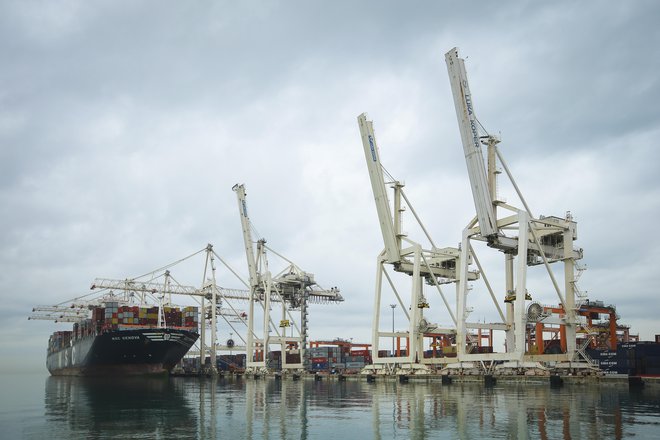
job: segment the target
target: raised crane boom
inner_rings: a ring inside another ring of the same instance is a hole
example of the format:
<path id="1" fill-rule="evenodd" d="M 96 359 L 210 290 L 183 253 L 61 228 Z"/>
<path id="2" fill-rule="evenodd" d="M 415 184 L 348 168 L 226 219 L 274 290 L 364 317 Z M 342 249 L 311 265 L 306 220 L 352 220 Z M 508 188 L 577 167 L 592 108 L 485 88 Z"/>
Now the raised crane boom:
<path id="1" fill-rule="evenodd" d="M 241 220 L 245 249 L 248 265 L 250 284 L 253 288 L 259 286 L 259 280 L 254 252 L 252 242 L 249 217 L 247 211 L 245 186 L 242 184 L 236 184 L 231 188 L 236 192 Z"/>
<path id="2" fill-rule="evenodd" d="M 358 121 L 367 165 L 376 205 L 377 212 L 386 252 L 388 263 L 396 263 L 401 260 L 400 249 L 400 242 L 395 231 L 383 174 L 383 170 L 375 137 L 372 120 L 368 122 L 366 112 L 358 116 Z"/>
<path id="3" fill-rule="evenodd" d="M 448 69 L 453 97 L 468 171 L 478 222 L 482 236 L 487 237 L 498 235 L 497 221 L 494 210 L 481 145 L 481 141 L 478 131 L 478 122 L 475 114 L 463 58 L 459 58 L 457 48 L 452 48 L 445 56 Z"/>

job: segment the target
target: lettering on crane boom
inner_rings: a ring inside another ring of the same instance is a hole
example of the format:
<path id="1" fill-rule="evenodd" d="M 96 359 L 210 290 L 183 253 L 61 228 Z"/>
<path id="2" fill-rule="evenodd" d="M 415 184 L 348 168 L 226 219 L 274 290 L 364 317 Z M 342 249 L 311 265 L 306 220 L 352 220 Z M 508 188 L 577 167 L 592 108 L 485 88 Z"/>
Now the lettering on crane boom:
<path id="1" fill-rule="evenodd" d="M 377 160 L 375 151 L 375 147 L 373 141 L 373 139 L 371 135 L 368 136 L 368 137 L 373 161 L 376 162 Z"/>
<path id="2" fill-rule="evenodd" d="M 471 96 L 472 95 L 467 92 L 469 89 L 467 81 L 463 81 L 464 95 L 465 95 L 466 105 L 468 112 L 469 115 L 472 115 L 473 113 L 471 97 Z"/>
<path id="3" fill-rule="evenodd" d="M 470 124 L 473 137 L 473 141 L 475 148 L 475 149 L 479 150 L 480 149 L 479 138 L 476 125 L 474 121 L 472 120 L 471 119 Z"/>
<path id="4" fill-rule="evenodd" d="M 471 96 L 472 95 L 468 93 L 467 82 L 464 82 L 464 92 L 466 107 L 468 112 L 470 123 L 470 128 L 472 133 L 473 143 L 478 152 L 480 148 L 479 137 L 473 111 Z"/>
<path id="5" fill-rule="evenodd" d="M 244 217 L 248 218 L 247 211 L 245 200 L 242 200 L 241 203 L 242 203 L 243 213 Z"/>

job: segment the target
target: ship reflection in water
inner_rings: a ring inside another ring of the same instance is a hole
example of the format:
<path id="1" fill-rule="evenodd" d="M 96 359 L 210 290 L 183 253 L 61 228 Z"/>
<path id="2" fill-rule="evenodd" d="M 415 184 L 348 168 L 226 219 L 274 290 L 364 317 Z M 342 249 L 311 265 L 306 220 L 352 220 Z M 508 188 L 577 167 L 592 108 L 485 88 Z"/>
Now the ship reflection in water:
<path id="1" fill-rule="evenodd" d="M 286 380 L 234 378 L 203 379 L 191 378 L 112 380 L 57 377 L 47 379 L 45 404 L 47 422 L 55 436 L 84 434 L 89 438 L 121 437 L 214 439 L 219 438 L 310 438 L 476 438 L 622 438 L 634 435 L 640 438 L 653 438 L 660 425 L 660 389 L 657 385 L 634 391 L 625 386 L 604 386 L 574 385 L 552 390 L 547 384 L 498 385 L 488 389 L 480 384 L 399 383 L 391 382 Z"/>
<path id="2" fill-rule="evenodd" d="M 132 434 L 148 435 L 144 438 L 178 437 L 183 439 L 190 434 L 190 427 L 197 423 L 196 411 L 185 397 L 185 391 L 166 377 L 154 378 L 137 377 L 125 378 L 105 378 L 59 377 L 53 376 L 46 379 L 45 412 L 49 427 L 57 438 L 64 438 L 61 434 L 69 433 L 71 437 L 102 438 Z"/>

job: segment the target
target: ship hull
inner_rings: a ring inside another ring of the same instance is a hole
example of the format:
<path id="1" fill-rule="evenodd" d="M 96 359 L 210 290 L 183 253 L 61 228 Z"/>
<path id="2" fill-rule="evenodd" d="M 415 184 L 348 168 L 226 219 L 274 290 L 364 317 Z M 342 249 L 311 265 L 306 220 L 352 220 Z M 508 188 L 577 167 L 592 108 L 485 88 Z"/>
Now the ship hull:
<path id="1" fill-rule="evenodd" d="M 47 368 L 53 376 L 122 376 L 145 375 L 166 375 L 179 362 L 198 338 L 198 334 L 192 331 L 168 328 L 145 328 L 132 330 L 116 330 L 75 340 L 71 345 L 49 354 L 47 358 Z"/>

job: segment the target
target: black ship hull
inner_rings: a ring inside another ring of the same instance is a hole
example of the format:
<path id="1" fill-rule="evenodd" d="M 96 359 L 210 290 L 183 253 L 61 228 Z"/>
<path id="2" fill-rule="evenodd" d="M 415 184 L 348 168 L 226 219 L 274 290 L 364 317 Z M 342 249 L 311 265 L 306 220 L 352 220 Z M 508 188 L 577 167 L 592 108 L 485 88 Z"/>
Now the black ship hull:
<path id="1" fill-rule="evenodd" d="M 49 354 L 47 358 L 47 368 L 53 376 L 71 375 L 75 376 L 152 375 L 167 374 L 182 358 L 198 338 L 198 334 L 193 331 L 169 328 L 144 328 L 127 330 L 115 330 L 96 335 L 91 335 L 74 341 L 71 345 Z"/>

